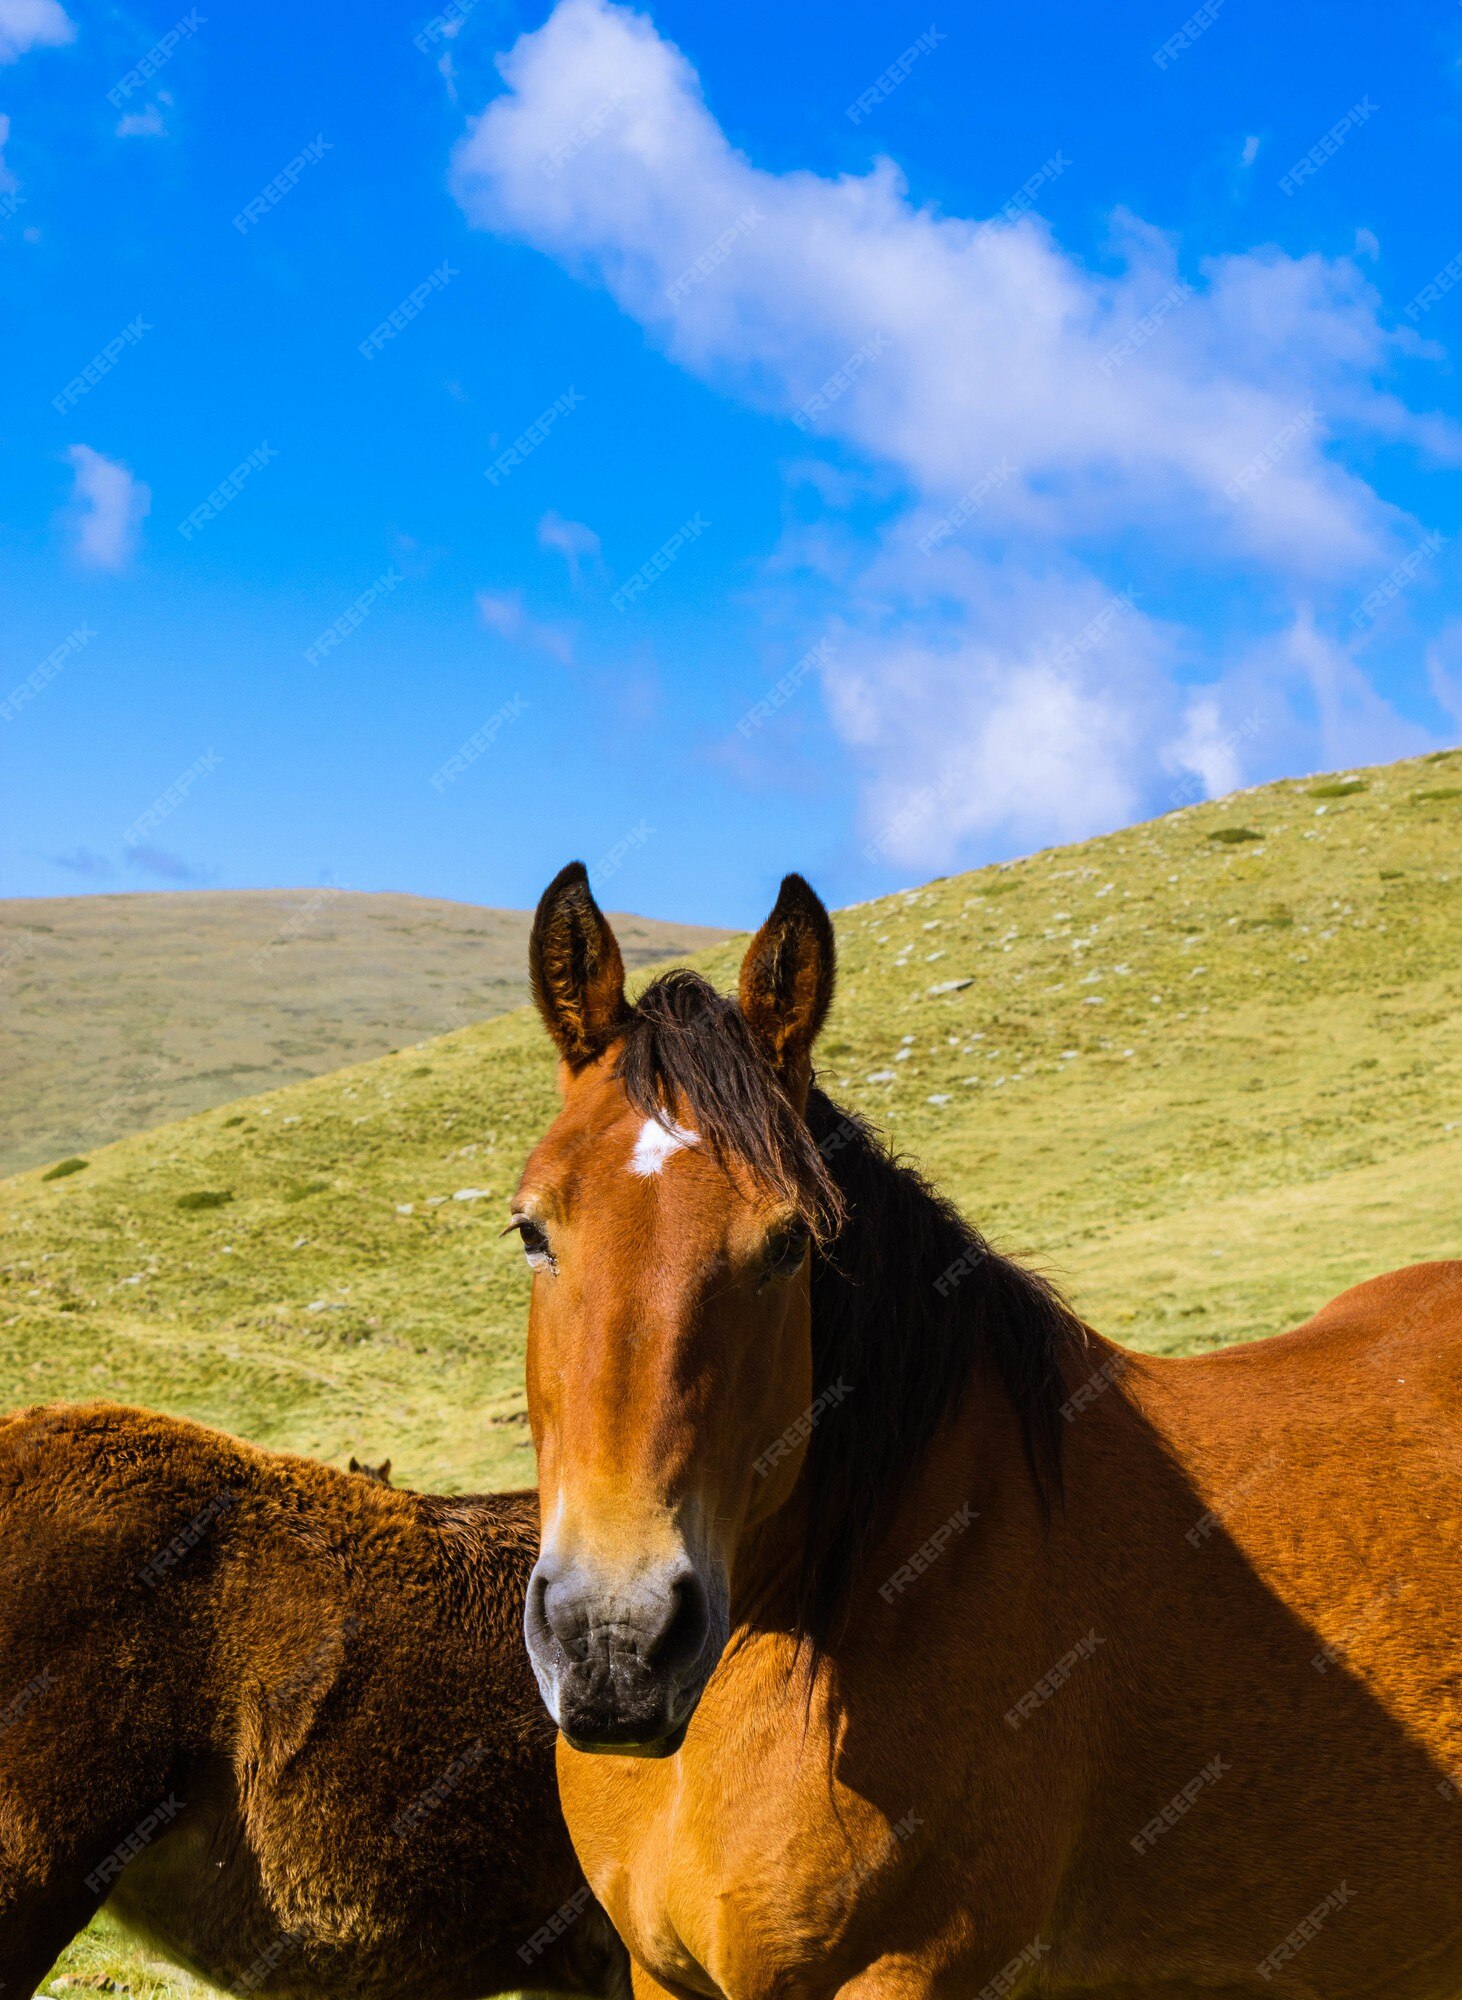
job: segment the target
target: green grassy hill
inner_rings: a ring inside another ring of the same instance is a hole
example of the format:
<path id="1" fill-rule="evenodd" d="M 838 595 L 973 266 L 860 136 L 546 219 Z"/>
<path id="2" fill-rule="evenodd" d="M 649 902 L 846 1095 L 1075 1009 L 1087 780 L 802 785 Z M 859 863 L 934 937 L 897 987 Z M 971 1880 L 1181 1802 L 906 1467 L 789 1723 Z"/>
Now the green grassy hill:
<path id="1" fill-rule="evenodd" d="M 1280 1330 L 1353 1281 L 1404 1262 L 1462 1253 L 1462 751 L 1330 779 L 1283 782 L 1075 846 L 931 884 L 839 914 L 842 984 L 820 1057 L 829 1088 L 872 1114 L 1002 1245 L 1041 1264 L 1102 1330 L 1149 1351 L 1182 1352 Z M 102 1394 L 142 1400 L 323 1457 L 390 1452 L 406 1482 L 456 1489 L 532 1478 L 519 1378 L 526 1275 L 515 1243 L 498 1235 L 524 1153 L 553 1111 L 552 1060 L 537 1022 L 520 1011 L 406 1051 L 122 1141 L 60 1179 L 32 1171 L 0 1185 L 0 1402 Z M 721 984 L 733 981 L 743 942 L 733 939 L 696 960 Z"/>
<path id="2" fill-rule="evenodd" d="M 324 889 L 200 891 L 2 900 L 0 916 L 0 1175 L 14 1173 L 252 1093 L 311 1077 L 515 1008 L 527 999 L 526 945 L 532 913 L 402 895 Z M 622 918 L 626 962 L 635 965 L 709 945 L 726 932 L 632 917 Z"/>

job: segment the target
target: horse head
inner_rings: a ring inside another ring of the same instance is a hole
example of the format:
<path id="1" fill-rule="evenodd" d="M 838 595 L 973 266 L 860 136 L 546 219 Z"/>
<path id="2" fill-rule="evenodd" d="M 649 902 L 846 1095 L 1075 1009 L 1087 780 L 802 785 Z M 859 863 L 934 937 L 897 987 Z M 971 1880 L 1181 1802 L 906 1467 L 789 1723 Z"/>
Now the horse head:
<path id="1" fill-rule="evenodd" d="M 835 1224 L 838 1193 L 805 1123 L 813 1044 L 832 998 L 836 954 L 827 910 L 800 876 L 790 875 L 745 956 L 735 1001 L 686 970 L 662 976 L 631 1006 L 619 948 L 576 863 L 544 892 L 531 936 L 530 966 L 535 1002 L 560 1055 L 561 1110 L 527 1162 L 511 1215 L 534 1275 L 528 1334 L 528 1406 L 538 1457 L 543 1544 L 527 1595 L 525 1636 L 549 1712 L 575 1747 L 656 1756 L 674 1751 L 726 1643 L 738 1546 L 793 1492 L 801 1465 L 812 1377 L 808 1249 Z"/>

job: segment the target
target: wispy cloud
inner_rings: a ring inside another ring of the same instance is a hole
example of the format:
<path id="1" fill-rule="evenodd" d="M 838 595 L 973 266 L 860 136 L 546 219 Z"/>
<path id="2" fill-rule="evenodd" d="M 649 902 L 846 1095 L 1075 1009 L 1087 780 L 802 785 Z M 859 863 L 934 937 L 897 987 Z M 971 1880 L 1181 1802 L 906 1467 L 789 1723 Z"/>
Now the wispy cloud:
<path id="1" fill-rule="evenodd" d="M 215 879 L 211 872 L 197 867 L 171 851 L 157 846 L 143 844 L 129 847 L 126 856 L 127 866 L 134 871 L 156 879 L 180 885 L 206 885 Z"/>
<path id="2" fill-rule="evenodd" d="M 572 646 L 568 635 L 560 628 L 534 620 L 525 611 L 518 591 L 498 592 L 480 591 L 476 600 L 481 623 L 502 638 L 545 652 L 566 665 L 572 664 Z"/>
<path id="3" fill-rule="evenodd" d="M 167 129 L 162 106 L 172 101 L 168 93 L 160 93 L 158 100 L 150 102 L 140 111 L 124 113 L 115 127 L 116 137 L 165 137 Z"/>
<path id="4" fill-rule="evenodd" d="M 0 64 L 12 63 L 32 48 L 65 46 L 76 38 L 76 27 L 57 0 L 0 0 Z"/>
<path id="5" fill-rule="evenodd" d="M 4 157 L 4 150 L 9 141 L 11 124 L 8 114 L 0 113 L 0 194 L 12 192 L 20 185 L 6 163 Z"/>
<path id="6" fill-rule="evenodd" d="M 567 519 L 551 510 L 544 514 L 538 525 L 537 538 L 540 547 L 556 551 L 564 557 L 574 584 L 580 582 L 582 566 L 587 562 L 591 568 L 601 567 L 601 537 L 587 525 Z"/>
<path id="7" fill-rule="evenodd" d="M 1458 729 L 1462 729 L 1462 618 L 1451 622 L 1444 628 L 1428 651 L 1426 662 L 1429 682 L 1434 698 L 1449 715 Z"/>
<path id="8" fill-rule="evenodd" d="M 121 462 L 109 459 L 85 444 L 71 445 L 67 454 L 74 474 L 72 526 L 79 558 L 88 566 L 115 571 L 125 568 L 135 553 L 142 523 L 151 506 L 150 489 Z"/>
<path id="9" fill-rule="evenodd" d="M 1458 431 L 1405 405 L 1386 380 L 1411 338 L 1386 328 L 1377 294 L 1353 260 L 1261 250 L 1181 261 L 1175 240 L 1126 211 L 1115 213 L 1100 267 L 1067 253 L 1033 210 L 1008 206 L 991 221 L 920 208 L 887 158 L 863 176 L 763 171 L 732 145 L 705 107 L 695 70 L 644 16 L 599 0 L 561 0 L 547 22 L 499 60 L 508 89 L 472 122 L 455 158 L 454 187 L 471 221 L 528 242 L 601 283 L 679 365 L 724 391 L 788 418 L 808 437 L 898 478 L 914 497 L 872 534 L 835 521 L 779 557 L 821 628 L 835 579 L 841 631 L 822 685 L 834 725 L 863 767 L 866 826 L 892 861 L 948 862 L 977 835 L 1028 839 L 1095 832 L 1171 790 L 1171 747 L 1191 738 L 1194 696 L 1210 701 L 1218 740 L 1227 740 L 1255 634 L 1246 632 L 1225 652 L 1165 609 L 1191 593 L 1192 577 L 1248 579 L 1250 602 L 1266 606 L 1296 708 L 1314 710 L 1313 673 L 1295 633 L 1315 633 L 1416 538 L 1416 524 L 1343 461 L 1346 444 L 1404 446 L 1435 461 L 1462 461 Z M 1014 468 L 948 540 L 927 536 L 993 464 Z M 694 287 L 674 282 L 750 211 L 758 220 Z M 1121 619 L 1076 643 L 1114 596 L 1129 603 Z M 1350 661 L 1348 714 L 1364 675 L 1339 641 L 1326 640 Z M 1237 774 L 1236 759 L 1201 758 L 1216 780 Z M 612 121 L 590 116 L 610 95 L 621 109 Z M 1268 453 L 1263 479 L 1235 480 Z"/>
<path id="10" fill-rule="evenodd" d="M 107 856 L 83 846 L 78 846 L 47 857 L 54 865 L 88 880 L 113 880 L 117 872 L 114 864 Z"/>

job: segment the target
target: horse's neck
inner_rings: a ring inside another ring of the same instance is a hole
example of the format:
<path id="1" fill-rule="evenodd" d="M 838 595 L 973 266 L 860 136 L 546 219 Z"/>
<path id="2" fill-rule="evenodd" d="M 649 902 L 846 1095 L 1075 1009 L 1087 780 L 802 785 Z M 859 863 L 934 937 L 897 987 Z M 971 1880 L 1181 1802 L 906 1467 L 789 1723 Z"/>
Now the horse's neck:
<path id="1" fill-rule="evenodd" d="M 1021 1550 L 1033 1568 L 1041 1561 L 1045 1522 L 1017 1419 L 991 1360 L 978 1357 L 959 1406 L 936 1435 L 899 1496 L 876 1522 L 849 1597 L 849 1628 L 868 1618 L 892 1630 L 921 1614 L 921 1600 L 909 1586 L 979 1525 L 978 1542 L 987 1543 L 993 1536 Z M 733 1624 L 746 1630 L 791 1632 L 805 1528 L 801 1481 L 786 1504 L 748 1536 L 738 1557 L 732 1608 Z"/>

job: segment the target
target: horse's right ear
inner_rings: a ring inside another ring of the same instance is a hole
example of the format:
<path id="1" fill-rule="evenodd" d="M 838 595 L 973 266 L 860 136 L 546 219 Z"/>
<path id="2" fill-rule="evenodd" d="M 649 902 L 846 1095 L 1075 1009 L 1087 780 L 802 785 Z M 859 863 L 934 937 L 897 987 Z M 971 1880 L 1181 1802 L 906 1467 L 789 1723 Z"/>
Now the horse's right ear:
<path id="1" fill-rule="evenodd" d="M 575 861 L 563 869 L 544 892 L 536 912 L 529 944 L 530 979 L 534 1001 L 564 1060 L 575 1069 L 599 1056 L 627 1017 L 622 956 L 614 934 L 592 896 L 583 864 Z"/>

